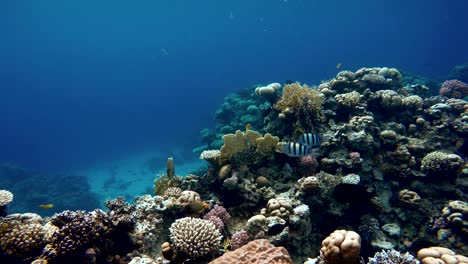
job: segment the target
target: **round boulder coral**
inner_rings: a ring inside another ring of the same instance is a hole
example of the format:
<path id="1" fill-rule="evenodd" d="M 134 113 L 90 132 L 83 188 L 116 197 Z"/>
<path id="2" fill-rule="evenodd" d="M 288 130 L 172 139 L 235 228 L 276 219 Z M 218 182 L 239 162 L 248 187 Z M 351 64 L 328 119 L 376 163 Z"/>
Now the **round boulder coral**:
<path id="1" fill-rule="evenodd" d="M 206 220 L 190 217 L 186 217 L 184 218 L 178 219 L 170 226 L 170 236 L 173 247 L 179 251 L 184 253 L 193 258 L 201 257 L 218 251 L 222 237 L 217 227 L 212 223 Z"/>
<path id="2" fill-rule="evenodd" d="M 326 263 L 331 264 L 349 264 L 358 263 L 360 254 L 361 242 L 360 236 L 356 232 L 343 230 L 336 230 L 327 237 L 327 238 L 322 241 L 321 257 Z"/>
<path id="3" fill-rule="evenodd" d="M 13 194 L 10 192 L 6 190 L 0 190 L 0 206 L 5 206 L 12 202 L 13 198 Z"/>
<path id="4" fill-rule="evenodd" d="M 452 176 L 456 174 L 460 170 L 463 165 L 463 159 L 459 156 L 455 154 L 447 154 L 439 151 L 435 151 L 428 154 L 422 159 L 421 164 L 421 170 L 429 175 L 437 174 L 442 173 Z"/>

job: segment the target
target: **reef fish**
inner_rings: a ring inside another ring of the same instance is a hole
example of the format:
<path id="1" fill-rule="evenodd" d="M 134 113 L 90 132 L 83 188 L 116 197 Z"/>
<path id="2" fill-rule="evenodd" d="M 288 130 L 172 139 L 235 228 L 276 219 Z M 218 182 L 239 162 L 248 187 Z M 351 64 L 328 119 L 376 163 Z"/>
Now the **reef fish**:
<path id="1" fill-rule="evenodd" d="M 304 133 L 298 138 L 297 142 L 304 145 L 309 147 L 313 147 L 320 146 L 320 145 L 322 142 L 322 137 L 317 133 Z"/>
<path id="2" fill-rule="evenodd" d="M 305 145 L 297 142 L 288 142 L 283 145 L 282 153 L 283 153 L 289 156 L 294 157 L 302 157 L 311 154 L 311 149 Z"/>
<path id="3" fill-rule="evenodd" d="M 39 208 L 44 209 L 50 209 L 54 207 L 54 204 L 42 204 L 38 206 Z"/>

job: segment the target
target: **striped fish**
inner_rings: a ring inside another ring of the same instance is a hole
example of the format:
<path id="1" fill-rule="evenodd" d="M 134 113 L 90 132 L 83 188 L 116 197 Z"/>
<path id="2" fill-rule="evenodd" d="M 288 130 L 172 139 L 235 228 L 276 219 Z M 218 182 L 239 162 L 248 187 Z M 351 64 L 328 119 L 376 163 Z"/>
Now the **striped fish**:
<path id="1" fill-rule="evenodd" d="M 320 146 L 320 145 L 322 142 L 322 137 L 317 133 L 304 133 L 298 138 L 297 142 L 306 146 L 311 147 L 315 147 Z"/>
<path id="2" fill-rule="evenodd" d="M 288 142 L 284 144 L 282 153 L 292 157 L 301 157 L 309 155 L 311 153 L 311 149 L 305 145 L 297 142 Z"/>

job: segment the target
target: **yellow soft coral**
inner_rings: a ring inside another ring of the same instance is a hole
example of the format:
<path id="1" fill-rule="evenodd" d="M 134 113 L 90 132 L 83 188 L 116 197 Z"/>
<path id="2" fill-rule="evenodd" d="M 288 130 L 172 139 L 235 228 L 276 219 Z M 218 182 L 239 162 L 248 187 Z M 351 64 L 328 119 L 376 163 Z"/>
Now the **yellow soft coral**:
<path id="1" fill-rule="evenodd" d="M 294 113 L 302 109 L 307 110 L 313 112 L 319 112 L 321 109 L 323 99 L 321 95 L 317 90 L 310 87 L 306 85 L 301 86 L 299 82 L 286 85 L 283 89 L 282 95 L 280 99 L 274 106 L 274 108 L 281 111 L 285 113 Z"/>
<path id="2" fill-rule="evenodd" d="M 220 156 L 221 164 L 225 163 L 229 159 L 234 155 L 238 153 L 242 152 L 248 149 L 254 149 L 254 151 L 263 155 L 273 153 L 279 141 L 279 137 L 275 137 L 268 133 L 261 137 L 260 133 L 252 130 L 249 130 L 244 133 L 238 129 L 234 134 L 227 134 L 222 137 L 224 144 L 220 150 Z"/>

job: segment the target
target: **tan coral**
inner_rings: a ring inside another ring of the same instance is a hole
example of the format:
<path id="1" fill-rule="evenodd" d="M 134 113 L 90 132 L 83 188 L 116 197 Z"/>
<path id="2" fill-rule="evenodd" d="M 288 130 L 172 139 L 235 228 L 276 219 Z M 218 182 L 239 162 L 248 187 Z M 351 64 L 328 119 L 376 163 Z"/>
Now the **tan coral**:
<path id="1" fill-rule="evenodd" d="M 224 144 L 220 149 L 221 157 L 225 159 L 228 159 L 233 155 L 240 152 L 244 151 L 247 147 L 247 143 L 244 137 L 244 133 L 242 131 L 238 130 L 233 134 L 227 134 L 222 137 Z"/>
<path id="2" fill-rule="evenodd" d="M 273 153 L 276 149 L 277 145 L 279 142 L 279 137 L 275 136 L 272 136 L 269 132 L 262 137 L 256 139 L 256 141 L 257 151 L 264 154 L 271 153 Z"/>
<path id="3" fill-rule="evenodd" d="M 263 210 L 264 214 L 268 216 L 277 216 L 284 219 L 288 219 L 292 211 L 292 205 L 290 201 L 284 198 L 278 197 L 276 198 L 270 199 L 267 204 L 266 210 Z"/>
<path id="4" fill-rule="evenodd" d="M 266 263 L 273 264 L 288 264 L 293 263 L 291 258 L 287 250 L 283 247 L 276 247 L 270 243 L 265 239 L 259 239 L 252 241 L 234 251 L 231 251 L 226 253 L 220 257 L 210 262 L 209 264 L 230 264 L 234 263 L 239 264 L 262 264 Z"/>
<path id="5" fill-rule="evenodd" d="M 360 256 L 361 240 L 360 235 L 353 231 L 340 230 L 336 230 L 332 233 L 322 241 L 321 258 L 328 264 L 351 264 L 358 263 Z"/>
<path id="6" fill-rule="evenodd" d="M 164 199 L 172 198 L 177 199 L 182 195 L 182 189 L 178 187 L 169 187 L 165 192 L 163 196 Z"/>
<path id="7" fill-rule="evenodd" d="M 259 132 L 252 130 L 247 130 L 244 134 L 246 141 L 247 139 L 247 143 L 249 146 L 253 146 L 255 147 L 257 143 L 257 139 L 261 137 L 261 134 Z"/>
<path id="8" fill-rule="evenodd" d="M 407 189 L 404 189 L 399 192 L 399 200 L 405 203 L 409 204 L 413 204 L 417 202 L 421 199 L 419 195 L 415 192 Z"/>
<path id="9" fill-rule="evenodd" d="M 320 182 L 318 178 L 314 176 L 310 176 L 305 178 L 301 181 L 301 189 L 305 192 L 311 192 L 315 191 L 319 189 Z"/>
<path id="10" fill-rule="evenodd" d="M 200 196 L 197 192 L 187 190 L 182 192 L 178 199 L 178 202 L 183 204 L 184 203 L 192 203 L 196 202 L 201 201 Z"/>
<path id="11" fill-rule="evenodd" d="M 421 262 L 423 264 L 468 264 L 468 258 L 462 255 L 458 255 L 453 251 L 447 248 L 441 247 L 431 247 L 429 248 L 424 248 L 418 251 L 417 257 Z"/>
<path id="12" fill-rule="evenodd" d="M 449 223 L 454 227 L 458 228 L 459 229 L 464 233 L 468 234 L 468 203 L 462 201 L 456 200 L 454 201 L 450 201 L 448 205 L 442 209 L 442 215 L 448 223 Z"/>

